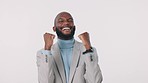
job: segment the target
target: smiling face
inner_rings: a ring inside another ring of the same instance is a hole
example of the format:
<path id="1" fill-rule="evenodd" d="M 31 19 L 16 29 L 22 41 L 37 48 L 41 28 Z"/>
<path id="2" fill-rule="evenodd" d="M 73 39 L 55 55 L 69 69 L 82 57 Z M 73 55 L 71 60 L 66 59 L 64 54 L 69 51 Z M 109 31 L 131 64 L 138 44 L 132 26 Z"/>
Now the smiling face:
<path id="1" fill-rule="evenodd" d="M 59 13 L 55 19 L 55 21 L 54 25 L 53 30 L 56 31 L 56 32 L 58 36 L 58 38 L 66 40 L 71 39 L 72 39 L 75 32 L 75 28 L 73 19 L 71 15 L 69 13 L 65 12 L 60 12 L 62 13 Z"/>

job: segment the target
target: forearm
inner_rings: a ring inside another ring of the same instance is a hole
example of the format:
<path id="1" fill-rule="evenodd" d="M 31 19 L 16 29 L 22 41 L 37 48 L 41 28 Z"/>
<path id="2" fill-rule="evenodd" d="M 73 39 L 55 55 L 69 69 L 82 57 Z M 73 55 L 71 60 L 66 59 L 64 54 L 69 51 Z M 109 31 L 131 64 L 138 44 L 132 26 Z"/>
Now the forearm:
<path id="1" fill-rule="evenodd" d="M 38 73 L 38 79 L 39 83 L 54 83 L 53 81 L 54 81 L 53 65 L 53 57 L 48 55 L 45 55 L 41 50 L 39 51 L 38 51 L 37 55 L 37 59 Z M 50 82 L 49 81 L 50 79 Z"/>
<path id="2" fill-rule="evenodd" d="M 84 58 L 86 66 L 86 71 L 84 75 L 85 80 L 89 83 L 101 83 L 102 81 L 102 74 L 100 68 L 98 64 L 98 59 L 97 54 L 95 49 L 93 47 L 93 52 L 91 53 L 87 53 L 83 56 L 85 56 L 85 60 Z"/>

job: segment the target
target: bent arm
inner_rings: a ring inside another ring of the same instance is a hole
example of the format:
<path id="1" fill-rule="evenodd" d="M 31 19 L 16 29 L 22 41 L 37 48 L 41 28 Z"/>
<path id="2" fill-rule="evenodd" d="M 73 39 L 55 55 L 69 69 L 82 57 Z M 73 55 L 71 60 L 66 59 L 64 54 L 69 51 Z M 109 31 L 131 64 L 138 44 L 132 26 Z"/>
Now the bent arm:
<path id="1" fill-rule="evenodd" d="M 92 53 L 88 53 L 84 54 L 85 59 L 84 59 L 86 66 L 86 71 L 84 75 L 84 77 L 87 83 L 101 83 L 103 79 L 102 75 L 98 62 L 98 56 L 95 48 L 93 48 L 93 52 Z"/>
<path id="2" fill-rule="evenodd" d="M 39 83 L 54 83 L 54 79 L 53 64 L 53 57 L 51 56 L 51 52 L 49 52 L 51 51 L 47 52 L 44 50 L 39 50 L 37 53 L 37 60 L 38 74 L 38 79 Z"/>

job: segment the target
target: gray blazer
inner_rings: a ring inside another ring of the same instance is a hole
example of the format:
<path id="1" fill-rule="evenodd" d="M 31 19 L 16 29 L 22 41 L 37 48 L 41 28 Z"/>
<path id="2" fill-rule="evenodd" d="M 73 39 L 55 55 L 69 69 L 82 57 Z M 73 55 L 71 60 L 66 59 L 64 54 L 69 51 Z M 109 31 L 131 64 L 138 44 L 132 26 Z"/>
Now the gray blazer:
<path id="1" fill-rule="evenodd" d="M 94 47 L 93 49 L 93 53 L 88 53 L 84 54 L 82 53 L 86 50 L 85 49 L 82 43 L 75 41 L 73 50 L 72 61 L 70 69 L 70 73 L 69 82 L 67 83 L 101 83 L 102 81 L 102 76 L 100 68 L 98 64 L 98 58 L 97 53 Z M 41 53 L 40 50 L 37 53 L 37 57 L 38 75 L 38 79 L 39 83 L 66 83 L 66 79 L 64 67 L 60 52 L 60 50 L 57 43 L 53 45 L 51 51 L 50 51 L 52 56 L 48 56 Z"/>

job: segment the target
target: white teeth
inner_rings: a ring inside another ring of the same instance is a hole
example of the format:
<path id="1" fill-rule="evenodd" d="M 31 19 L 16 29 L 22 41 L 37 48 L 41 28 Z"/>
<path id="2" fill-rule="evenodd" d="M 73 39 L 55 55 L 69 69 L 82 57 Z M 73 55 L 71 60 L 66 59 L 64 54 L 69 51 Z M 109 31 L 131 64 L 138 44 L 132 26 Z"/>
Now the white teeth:
<path id="1" fill-rule="evenodd" d="M 70 30 L 70 28 L 69 27 L 65 27 L 61 30 Z"/>

